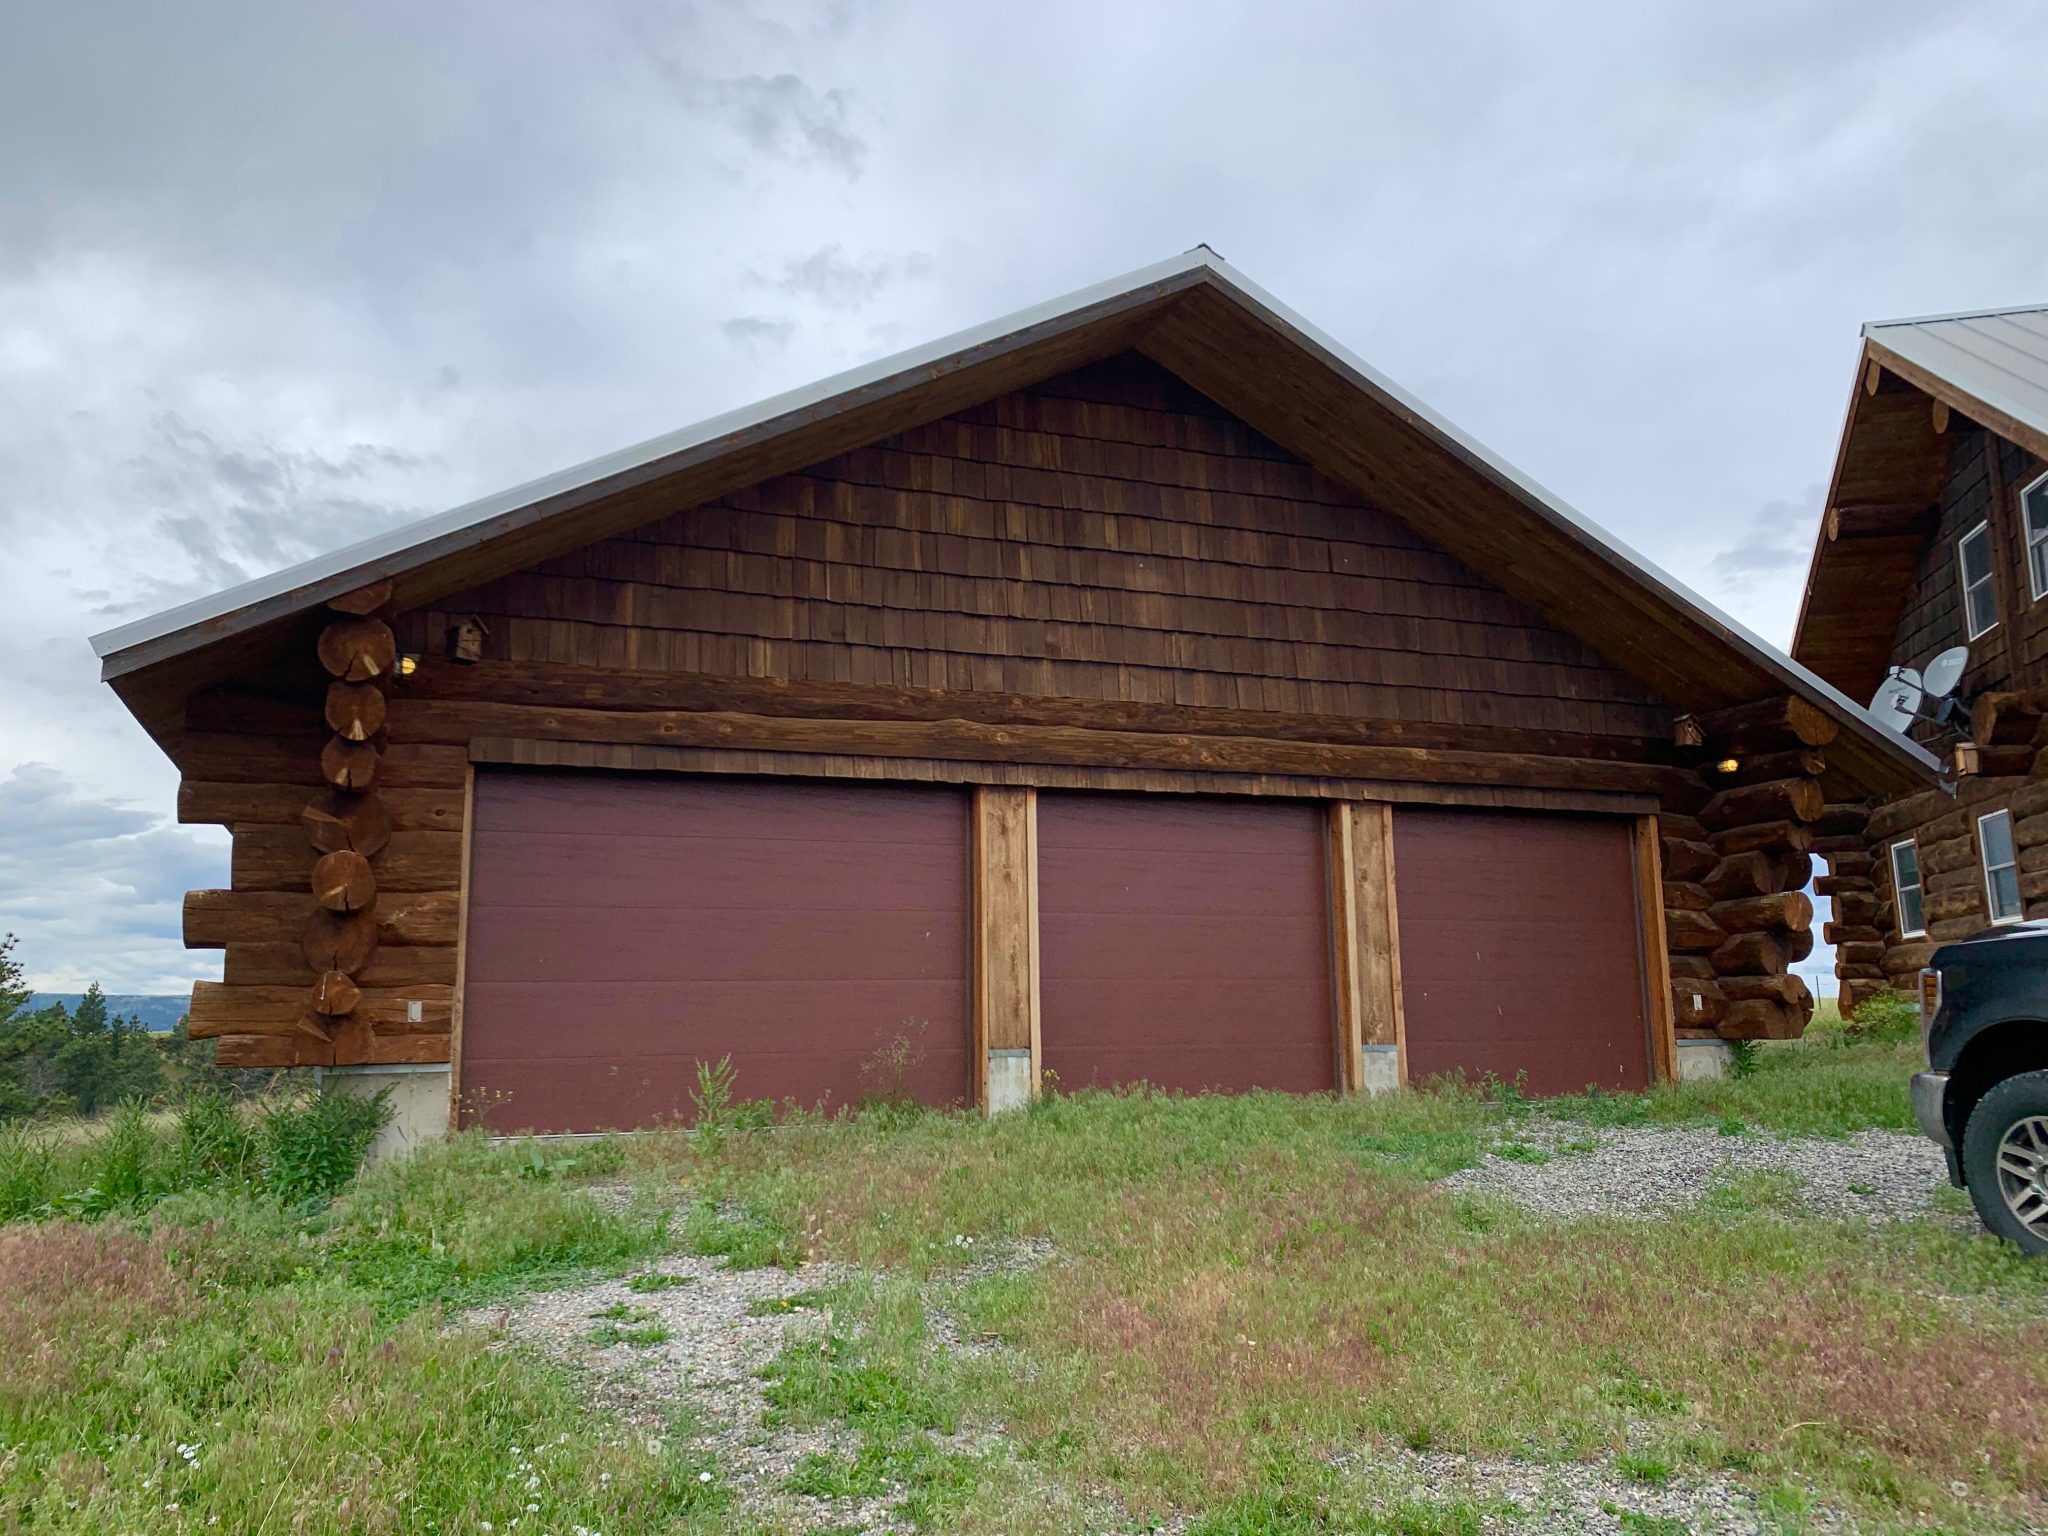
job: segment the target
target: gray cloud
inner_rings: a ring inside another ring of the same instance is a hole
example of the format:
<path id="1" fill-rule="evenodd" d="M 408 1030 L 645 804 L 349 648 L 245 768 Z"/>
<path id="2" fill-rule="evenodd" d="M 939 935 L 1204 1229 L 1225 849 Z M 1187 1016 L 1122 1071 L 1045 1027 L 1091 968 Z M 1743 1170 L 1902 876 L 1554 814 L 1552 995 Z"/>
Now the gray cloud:
<path id="1" fill-rule="evenodd" d="M 1772 501 L 1756 514 L 1734 541 L 1713 557 L 1711 570 L 1724 585 L 1735 585 L 1763 575 L 1777 575 L 1796 565 L 1801 566 L 1812 548 L 1823 498 L 1822 486 L 1813 483 L 1796 499 Z"/>
<path id="2" fill-rule="evenodd" d="M 852 127 L 854 96 L 849 90 L 831 88 L 820 91 L 793 73 L 770 76 L 752 75 L 721 79 L 685 77 L 678 80 L 679 95 L 687 106 L 718 118 L 752 153 L 773 159 L 823 162 L 850 179 L 859 178 L 869 154 L 869 145 Z"/>
<path id="3" fill-rule="evenodd" d="M 130 992 L 177 991 L 199 976 L 217 975 L 218 962 L 182 949 L 179 914 L 184 890 L 223 884 L 228 866 L 224 836 L 195 834 L 164 824 L 163 816 L 137 805 L 83 795 L 69 775 L 46 764 L 28 763 L 0 779 L 0 928 L 20 935 L 19 955 L 33 983 L 43 990 L 75 990 L 98 978 L 110 990 Z"/>
<path id="4" fill-rule="evenodd" d="M 835 243 L 784 265 L 776 277 L 754 279 L 769 288 L 812 301 L 830 310 L 851 311 L 865 307 L 892 286 L 924 278 L 931 270 L 930 258 L 915 252 L 902 255 L 869 254 L 851 258 Z"/>
<path id="5" fill-rule="evenodd" d="M 1781 640 L 1789 630 L 1815 511 L 1802 490 L 1827 476 L 1862 319 L 2042 296 L 2038 232 L 2048 225 L 2048 108 L 2033 62 L 2048 53 L 2048 11 L 1969 0 L 1652 7 L 1610 0 L 1532 0 L 1475 18 L 1456 7 L 1200 7 L 1173 13 L 1062 0 L 1018 8 L 791 0 L 773 12 L 607 0 L 570 8 L 373 0 L 316 8 L 230 0 L 17 7 L 0 60 L 0 141 L 36 147 L 0 160 L 0 603 L 0 777 L 28 763 L 61 764 L 62 785 L 6 780 L 13 814 L 167 811 L 176 777 L 99 683 L 82 632 L 176 601 L 1209 241 L 1268 289 L 1646 554 Z M 92 884 L 154 850 L 167 870 L 151 935 L 168 934 L 208 834 L 106 825 L 14 856 L 47 875 L 36 963 L 122 982 L 97 947 L 131 941 L 98 923 Z"/>
<path id="6" fill-rule="evenodd" d="M 795 323 L 786 319 L 754 315 L 730 318 L 720 323 L 720 330 L 733 341 L 750 345 L 758 344 L 779 347 L 786 346 L 796 330 Z"/>

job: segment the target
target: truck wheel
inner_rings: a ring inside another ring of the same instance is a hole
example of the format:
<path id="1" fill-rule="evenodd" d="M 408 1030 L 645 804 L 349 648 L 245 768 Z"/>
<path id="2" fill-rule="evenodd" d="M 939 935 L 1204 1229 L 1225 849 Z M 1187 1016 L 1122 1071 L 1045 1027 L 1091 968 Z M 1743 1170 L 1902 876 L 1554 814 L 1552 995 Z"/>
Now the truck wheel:
<path id="1" fill-rule="evenodd" d="M 1984 1226 L 2033 1255 L 2048 1254 L 2048 1071 L 2033 1071 L 2009 1078 L 1990 1089 L 1971 1111 L 1963 1137 L 1962 1162 L 1965 1181 Z"/>

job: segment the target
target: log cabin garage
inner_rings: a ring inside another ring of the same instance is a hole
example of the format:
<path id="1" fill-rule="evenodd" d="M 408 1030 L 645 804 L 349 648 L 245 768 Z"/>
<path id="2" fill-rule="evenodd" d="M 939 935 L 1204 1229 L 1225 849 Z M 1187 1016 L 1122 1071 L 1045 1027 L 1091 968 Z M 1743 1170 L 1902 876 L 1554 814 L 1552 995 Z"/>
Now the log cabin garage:
<path id="1" fill-rule="evenodd" d="M 1792 968 L 1811 948 L 1810 853 L 1823 803 L 1933 786 L 1934 760 L 1658 573 L 1200 248 L 1147 270 L 435 518 L 97 638 L 107 680 L 181 772 L 180 819 L 231 829 L 230 887 L 187 896 L 186 943 L 225 951 L 222 980 L 195 986 L 189 1026 L 233 1066 L 309 1064 L 396 1081 L 494 1129 L 581 1132 L 688 1118 L 700 1067 L 730 1059 L 738 1095 L 835 1108 L 883 1097 L 998 1110 L 1055 1087 L 1364 1092 L 1456 1073 L 1554 1094 L 1667 1080 L 1729 1039 L 1797 1036 L 1814 1003 Z"/>

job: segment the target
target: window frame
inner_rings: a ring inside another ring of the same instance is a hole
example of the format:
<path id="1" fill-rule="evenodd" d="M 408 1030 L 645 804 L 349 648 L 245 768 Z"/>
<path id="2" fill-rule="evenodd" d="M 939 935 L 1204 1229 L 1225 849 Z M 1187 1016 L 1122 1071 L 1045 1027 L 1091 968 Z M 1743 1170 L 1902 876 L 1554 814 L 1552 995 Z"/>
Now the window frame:
<path id="1" fill-rule="evenodd" d="M 1916 837 L 1909 837 L 1892 842 L 1887 849 L 1887 857 L 1892 879 L 1895 926 L 1902 940 L 1924 937 L 1926 933 L 1924 909 L 1924 884 L 1919 865 Z M 1905 906 L 1902 895 L 1907 884 L 1902 880 L 1899 864 L 1899 854 L 1902 849 L 1912 851 L 1914 877 L 1910 887 L 1914 893 L 1920 916 L 1920 923 L 1911 929 L 1905 926 Z"/>
<path id="2" fill-rule="evenodd" d="M 2026 542 L 2031 597 L 2034 602 L 2048 596 L 2048 471 L 2022 487 L 2019 493 L 2021 520 Z M 2033 503 L 2037 499 L 2042 515 L 2041 526 L 2036 529 Z M 2043 555 L 2038 563 L 2036 553 Z"/>
<path id="3" fill-rule="evenodd" d="M 1977 817 L 1975 821 L 1980 866 L 1984 879 L 1987 902 L 1986 910 L 1992 925 L 2001 926 L 2025 921 L 2025 901 L 2018 888 L 2017 847 L 2012 834 L 2012 820 L 2009 808 L 1997 808 Z M 2011 851 L 2010 861 L 1993 865 L 1989 858 L 1983 835 L 1985 823 L 2003 819 L 2008 847 Z M 2012 870 L 2016 908 L 2010 916 L 1998 916 L 1998 900 L 1993 877 L 1994 871 Z"/>
<path id="4" fill-rule="evenodd" d="M 1998 627 L 1999 617 L 1996 590 L 1996 569 L 1988 519 L 1984 519 L 1955 540 L 1956 569 L 1967 641 L 1975 641 Z M 1985 576 L 1978 582 L 1972 583 L 1968 576 L 1964 551 L 1967 545 L 1981 536 L 1983 540 L 1985 559 Z M 1972 591 L 1981 588 L 1989 593 L 1991 618 L 1982 628 L 1976 627 L 1971 601 Z"/>

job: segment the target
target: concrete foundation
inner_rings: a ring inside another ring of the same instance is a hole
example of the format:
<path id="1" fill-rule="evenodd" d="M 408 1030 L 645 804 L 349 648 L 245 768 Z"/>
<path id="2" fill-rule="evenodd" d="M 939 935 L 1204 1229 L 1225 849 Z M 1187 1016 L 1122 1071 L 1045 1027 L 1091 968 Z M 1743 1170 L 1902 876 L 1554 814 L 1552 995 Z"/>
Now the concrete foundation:
<path id="1" fill-rule="evenodd" d="M 1678 1081 L 1722 1079 L 1729 1074 L 1732 1055 L 1729 1043 L 1721 1040 L 1695 1040 L 1679 1039 L 1677 1043 L 1676 1061 Z"/>
<path id="2" fill-rule="evenodd" d="M 403 1065 L 339 1067 L 315 1070 L 317 1079 L 334 1090 L 366 1098 L 388 1088 L 392 1117 L 370 1149 L 369 1161 L 377 1161 L 412 1150 L 424 1142 L 445 1140 L 450 1130 L 450 1068 L 446 1065 Z"/>
<path id="3" fill-rule="evenodd" d="M 1025 1047 L 989 1050 L 987 1069 L 987 1110 L 990 1115 L 1029 1106 L 1032 1095 L 1031 1051 Z"/>
<path id="4" fill-rule="evenodd" d="M 1374 1095 L 1397 1091 L 1400 1086 L 1398 1047 L 1392 1046 L 1378 1046 L 1371 1045 L 1363 1047 L 1363 1080 L 1360 1086 L 1363 1092 Z"/>

